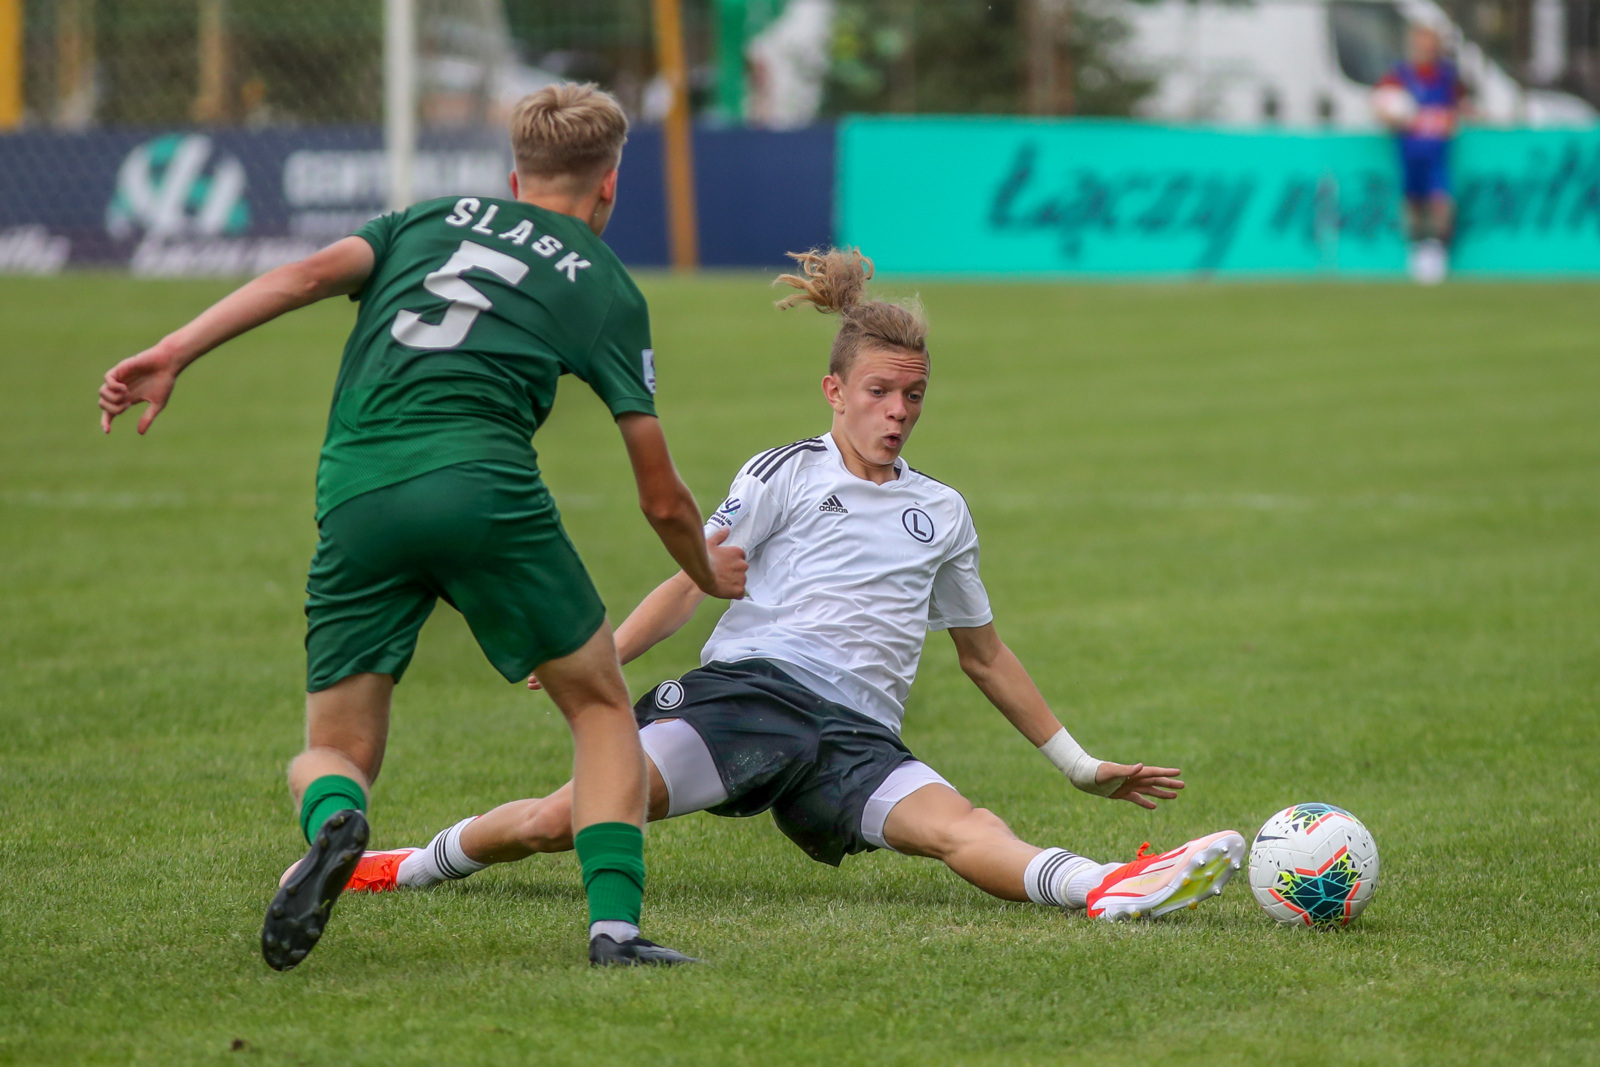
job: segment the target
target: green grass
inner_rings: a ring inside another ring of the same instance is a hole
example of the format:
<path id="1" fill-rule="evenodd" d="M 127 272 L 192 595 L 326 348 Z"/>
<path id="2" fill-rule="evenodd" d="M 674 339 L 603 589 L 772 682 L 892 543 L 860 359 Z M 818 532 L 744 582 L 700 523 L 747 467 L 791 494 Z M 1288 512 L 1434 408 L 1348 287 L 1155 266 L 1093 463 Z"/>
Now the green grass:
<path id="1" fill-rule="evenodd" d="M 910 460 L 966 492 L 984 539 L 984 570 L 1001 629 L 1082 742 L 1105 757 L 1181 764 L 1191 788 L 1156 814 L 1075 794 L 980 698 L 935 634 L 911 699 L 905 736 L 913 749 L 1029 839 L 1112 859 L 1229 825 L 1247 833 L 1292 800 L 1331 800 L 1361 815 L 1383 849 L 1383 886 L 1356 928 L 1329 936 L 1273 927 L 1238 882 L 1217 903 L 1157 923 L 1113 926 L 986 898 L 934 863 L 878 853 L 828 870 L 792 849 L 767 820 L 680 819 L 651 830 L 648 931 L 715 963 L 673 973 L 593 973 L 583 963 L 581 888 L 569 856 L 500 868 L 443 891 L 344 900 L 326 943 L 295 973 L 271 974 L 258 957 L 259 917 L 279 871 L 301 851 L 280 772 L 300 743 L 303 573 L 313 547 L 312 474 L 349 305 L 331 301 L 241 340 L 195 368 L 149 437 L 97 435 L 93 393 L 102 370 L 203 306 L 222 287 L 81 276 L 52 281 L 0 280 L 6 407 L 0 441 L 0 1062 L 903 1064 L 1592 1062 L 1600 1059 L 1596 770 L 1600 765 L 1600 380 L 1593 287 L 1097 287 L 928 285 L 936 376 Z M 825 428 L 817 387 L 831 324 L 817 315 L 773 312 L 763 278 L 737 277 L 650 280 L 666 423 L 684 474 L 708 506 L 748 454 Z M 439 610 L 397 699 L 392 744 L 375 800 L 375 845 L 419 843 L 450 820 L 563 781 L 570 741 L 546 698 L 499 682 L 452 611 Z M 570 382 L 538 445 L 572 533 L 617 619 L 670 568 L 635 509 L 623 454 L 598 402 Z M 634 691 L 693 665 L 711 613 L 628 669 Z"/>

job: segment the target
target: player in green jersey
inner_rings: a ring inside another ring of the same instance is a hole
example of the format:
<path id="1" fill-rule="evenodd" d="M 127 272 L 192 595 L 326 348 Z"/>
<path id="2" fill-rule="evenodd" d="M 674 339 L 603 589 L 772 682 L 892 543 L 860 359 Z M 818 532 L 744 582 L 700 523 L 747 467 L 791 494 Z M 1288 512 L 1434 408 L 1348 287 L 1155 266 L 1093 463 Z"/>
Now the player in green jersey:
<path id="1" fill-rule="evenodd" d="M 100 390 L 103 430 L 134 404 L 149 403 L 137 426 L 142 435 L 168 402 L 178 374 L 207 351 L 281 314 L 331 296 L 348 295 L 361 304 L 339 371 L 316 483 L 319 540 L 307 587 L 307 745 L 288 770 L 308 851 L 281 884 L 263 925 L 263 955 L 275 970 L 293 968 L 315 945 L 367 841 L 366 798 L 383 762 L 392 693 L 411 659 L 419 630 L 440 597 L 463 613 L 486 656 L 507 680 L 520 681 L 535 669 L 575 736 L 573 827 L 590 908 L 590 960 L 597 964 L 676 963 L 688 958 L 639 937 L 646 788 L 644 757 L 603 607 L 540 478 L 531 437 L 548 416 L 561 374 L 578 375 L 603 399 L 617 421 L 637 479 L 641 508 L 671 555 L 706 593 L 728 599 L 744 595 L 743 551 L 705 544 L 698 507 L 674 467 L 654 411 L 655 372 L 645 299 L 600 236 L 613 209 L 627 121 L 615 100 L 592 86 L 559 85 L 524 98 L 512 115 L 512 199 L 445 197 L 381 217 L 318 253 L 251 281 L 151 348 L 111 368 Z M 453 839 L 441 838 L 439 861 L 450 870 L 473 864 Z"/>

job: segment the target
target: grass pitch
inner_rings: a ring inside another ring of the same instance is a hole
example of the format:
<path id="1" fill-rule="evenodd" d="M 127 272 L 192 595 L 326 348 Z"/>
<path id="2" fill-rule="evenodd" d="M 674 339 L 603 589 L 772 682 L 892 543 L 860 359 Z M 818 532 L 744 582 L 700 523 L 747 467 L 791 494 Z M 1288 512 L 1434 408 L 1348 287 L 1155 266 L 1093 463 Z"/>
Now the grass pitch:
<path id="1" fill-rule="evenodd" d="M 313 547 L 312 473 L 350 306 L 331 301 L 238 341 L 194 368 L 148 438 L 97 435 L 93 393 L 103 369 L 191 315 L 224 287 L 79 276 L 50 281 L 0 280 L 6 415 L 0 426 L 0 1062 L 899 1064 L 1576 1062 L 1600 1060 L 1596 767 L 1600 765 L 1600 378 L 1593 287 L 1185 287 L 925 286 L 936 361 L 928 408 L 907 456 L 964 491 L 977 518 L 998 625 L 1081 741 L 1105 757 L 1181 765 L 1191 788 L 1154 815 L 1073 792 L 960 676 L 947 639 L 933 635 L 906 721 L 911 748 L 1031 840 L 1113 859 L 1227 826 L 1247 833 L 1292 800 L 1330 800 L 1363 817 L 1383 852 L 1382 888 L 1355 929 L 1326 936 L 1272 926 L 1237 881 L 1217 903 L 1155 923 L 1111 926 L 984 897 L 932 862 L 874 853 L 833 870 L 811 863 L 762 819 L 678 819 L 650 831 L 647 932 L 715 962 L 675 973 L 594 973 L 583 963 L 582 896 L 571 858 L 537 859 L 431 893 L 344 899 L 324 944 L 295 973 L 271 974 L 258 958 L 258 923 L 279 871 L 302 851 L 280 774 L 301 739 L 303 573 Z M 763 278 L 646 279 L 656 321 L 663 413 L 680 466 L 708 507 L 745 457 L 827 427 L 817 391 L 831 324 L 815 314 L 773 312 Z M 392 744 L 374 802 L 375 846 L 416 844 L 459 816 L 554 787 L 567 776 L 569 739 L 547 700 L 497 680 L 455 614 L 441 607 L 397 696 Z M 537 444 L 570 528 L 617 619 L 671 567 L 635 509 L 623 452 L 599 403 L 571 381 Z M 712 612 L 628 669 L 634 691 L 693 666 Z"/>

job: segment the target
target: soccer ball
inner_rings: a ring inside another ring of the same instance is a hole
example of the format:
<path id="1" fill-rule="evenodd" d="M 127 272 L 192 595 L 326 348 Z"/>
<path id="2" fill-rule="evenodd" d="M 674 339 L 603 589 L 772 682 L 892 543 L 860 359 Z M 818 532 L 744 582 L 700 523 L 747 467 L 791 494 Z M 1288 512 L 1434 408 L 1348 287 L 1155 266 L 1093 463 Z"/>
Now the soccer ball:
<path id="1" fill-rule="evenodd" d="M 1324 928 L 1349 926 L 1364 909 L 1377 889 L 1380 859 L 1373 837 L 1361 822 L 1345 810 L 1325 803 L 1298 803 L 1272 816 L 1259 831 L 1251 847 L 1249 878 L 1253 896 L 1272 918 L 1282 924 Z"/>
<path id="2" fill-rule="evenodd" d="M 1394 129 L 1405 129 L 1417 118 L 1418 106 L 1416 99 L 1402 86 L 1391 85 L 1381 87 L 1374 91 L 1372 98 L 1374 111 L 1381 122 Z"/>

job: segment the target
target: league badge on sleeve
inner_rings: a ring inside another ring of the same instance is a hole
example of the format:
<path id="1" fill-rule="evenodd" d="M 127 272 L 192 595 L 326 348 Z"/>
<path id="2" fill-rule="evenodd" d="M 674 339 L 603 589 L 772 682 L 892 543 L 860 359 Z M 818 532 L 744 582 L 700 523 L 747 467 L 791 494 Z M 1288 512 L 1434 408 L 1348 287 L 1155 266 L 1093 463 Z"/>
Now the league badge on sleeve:
<path id="1" fill-rule="evenodd" d="M 736 516 L 742 506 L 741 500 L 736 497 L 730 497 L 713 513 L 708 522 L 719 526 L 732 527 L 736 521 Z"/>

